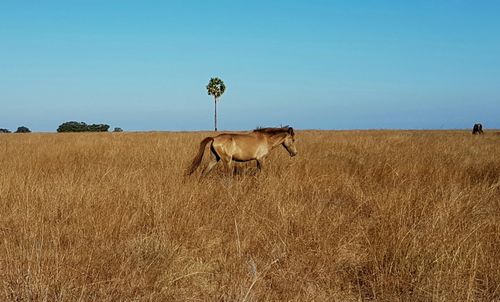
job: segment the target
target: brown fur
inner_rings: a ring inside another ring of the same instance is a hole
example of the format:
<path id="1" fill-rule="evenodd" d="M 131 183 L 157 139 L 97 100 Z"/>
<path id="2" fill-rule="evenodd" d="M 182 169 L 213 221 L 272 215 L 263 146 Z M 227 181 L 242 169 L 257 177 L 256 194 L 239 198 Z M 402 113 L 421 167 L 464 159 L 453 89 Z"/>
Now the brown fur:
<path id="1" fill-rule="evenodd" d="M 213 137 L 207 137 L 201 142 L 199 151 L 188 170 L 189 175 L 193 173 L 197 169 L 201 162 L 207 145 L 210 141 L 210 149 L 213 156 L 211 161 L 202 174 L 208 174 L 221 159 L 228 171 L 232 172 L 234 161 L 243 162 L 255 160 L 260 171 L 263 165 L 263 161 L 270 151 L 281 144 L 289 152 L 290 156 L 296 155 L 297 151 L 294 144 L 295 140 L 295 134 L 292 127 L 287 127 L 277 128 L 265 128 L 255 129 L 254 131 L 245 133 L 224 133 Z"/>

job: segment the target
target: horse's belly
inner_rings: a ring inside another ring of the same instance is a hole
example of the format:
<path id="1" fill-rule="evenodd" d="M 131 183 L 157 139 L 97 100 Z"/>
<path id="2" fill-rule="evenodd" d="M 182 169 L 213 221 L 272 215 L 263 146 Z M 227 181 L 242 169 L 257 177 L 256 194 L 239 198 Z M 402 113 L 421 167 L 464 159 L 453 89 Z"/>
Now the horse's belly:
<path id="1" fill-rule="evenodd" d="M 256 149 L 246 150 L 239 150 L 233 154 L 233 160 L 240 161 L 248 161 L 253 160 L 264 157 L 267 153 L 267 149 L 265 148 L 254 148 Z"/>
<path id="2" fill-rule="evenodd" d="M 233 160 L 238 161 L 247 161 L 255 159 L 256 157 L 250 154 L 238 153 L 237 153 L 233 155 Z"/>

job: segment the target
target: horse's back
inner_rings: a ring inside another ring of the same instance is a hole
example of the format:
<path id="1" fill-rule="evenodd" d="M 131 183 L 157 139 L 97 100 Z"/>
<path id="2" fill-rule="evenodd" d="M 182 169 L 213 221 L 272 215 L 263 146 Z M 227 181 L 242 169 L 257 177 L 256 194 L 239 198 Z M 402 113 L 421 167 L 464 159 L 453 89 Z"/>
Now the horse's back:
<path id="1" fill-rule="evenodd" d="M 266 142 L 262 138 L 252 134 L 253 133 L 224 133 L 214 137 L 214 140 L 219 142 L 222 143 L 228 143 L 233 142 L 237 144 L 260 144 Z"/>

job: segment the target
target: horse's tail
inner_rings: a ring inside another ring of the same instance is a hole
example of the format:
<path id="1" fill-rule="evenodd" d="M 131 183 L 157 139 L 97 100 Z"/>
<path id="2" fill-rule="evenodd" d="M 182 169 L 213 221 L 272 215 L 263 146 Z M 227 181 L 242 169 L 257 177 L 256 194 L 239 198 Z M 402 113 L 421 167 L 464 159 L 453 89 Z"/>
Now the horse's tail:
<path id="1" fill-rule="evenodd" d="M 213 137 L 208 137 L 201 141 L 199 151 L 198 153 L 193 160 L 191 165 L 188 170 L 188 173 L 186 174 L 191 175 L 197 169 L 201 162 L 204 154 L 206 145 L 214 141 Z"/>

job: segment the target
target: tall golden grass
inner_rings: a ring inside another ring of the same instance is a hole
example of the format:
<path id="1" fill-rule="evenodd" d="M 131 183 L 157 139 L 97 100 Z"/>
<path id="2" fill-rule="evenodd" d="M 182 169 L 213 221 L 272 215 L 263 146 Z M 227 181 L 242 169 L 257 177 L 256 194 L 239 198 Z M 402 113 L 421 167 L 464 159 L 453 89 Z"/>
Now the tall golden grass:
<path id="1" fill-rule="evenodd" d="M 186 177 L 184 172 L 197 150 L 199 141 L 211 133 L 0 134 L 0 301 L 318 301 L 499 301 L 500 294 L 500 136 L 494 133 L 478 136 L 458 131 L 302 131 L 297 134 L 299 155 L 291 159 L 283 149 L 273 150 L 262 173 L 258 174 L 254 164 L 245 164 L 238 175 L 230 178 L 220 167 L 206 178 Z"/>

